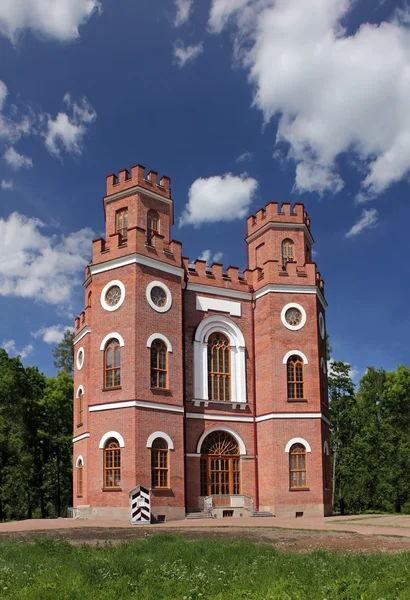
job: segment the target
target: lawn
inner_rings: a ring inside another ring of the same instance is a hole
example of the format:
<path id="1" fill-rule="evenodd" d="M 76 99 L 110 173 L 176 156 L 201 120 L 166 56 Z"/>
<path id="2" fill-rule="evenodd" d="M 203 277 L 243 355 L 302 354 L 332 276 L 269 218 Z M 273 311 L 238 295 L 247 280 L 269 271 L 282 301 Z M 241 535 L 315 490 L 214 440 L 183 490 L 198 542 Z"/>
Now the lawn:
<path id="1" fill-rule="evenodd" d="M 240 600 L 245 598 L 285 600 L 290 599 L 311 600 L 373 600 L 410 599 L 410 553 L 390 554 L 347 554 L 318 551 L 308 554 L 281 552 L 265 545 L 242 541 L 199 540 L 188 541 L 178 536 L 155 534 L 142 541 L 128 542 L 117 545 L 75 546 L 45 537 L 32 542 L 4 541 L 0 543 L 0 599 L 71 600 L 115 600 L 135 598 L 143 600 L 178 599 L 183 600 L 196 599 Z"/>

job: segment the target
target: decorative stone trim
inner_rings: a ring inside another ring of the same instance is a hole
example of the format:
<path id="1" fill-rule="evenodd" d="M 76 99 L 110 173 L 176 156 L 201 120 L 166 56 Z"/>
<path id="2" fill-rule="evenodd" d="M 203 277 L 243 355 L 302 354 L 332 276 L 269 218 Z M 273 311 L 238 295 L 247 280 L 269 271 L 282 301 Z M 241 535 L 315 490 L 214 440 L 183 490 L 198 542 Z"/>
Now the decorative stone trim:
<path id="1" fill-rule="evenodd" d="M 324 317 L 322 312 L 319 312 L 319 329 L 322 340 L 326 339 L 325 338 L 326 333 L 325 328 Z"/>
<path id="2" fill-rule="evenodd" d="M 104 286 L 101 292 L 100 301 L 103 308 L 107 311 L 111 312 L 117 310 L 123 303 L 125 299 L 126 291 L 124 284 L 119 280 L 112 280 Z M 109 305 L 106 301 L 106 295 L 109 289 L 114 286 L 118 286 L 121 291 L 121 295 L 120 299 L 117 304 L 113 306 Z"/>
<path id="3" fill-rule="evenodd" d="M 162 313 L 166 312 L 171 308 L 172 304 L 172 297 L 171 293 L 169 289 L 163 282 L 159 281 L 153 281 L 148 284 L 146 291 L 146 297 L 149 304 L 156 312 Z M 157 306 L 151 299 L 151 292 L 154 287 L 158 287 L 162 289 L 165 293 L 167 297 L 166 304 L 162 307 Z"/>
<path id="4" fill-rule="evenodd" d="M 148 348 L 151 348 L 152 343 L 157 339 L 159 339 L 165 343 L 167 347 L 168 352 L 172 352 L 172 346 L 168 338 L 162 334 L 158 333 L 153 333 L 148 339 L 146 344 Z"/>
<path id="5" fill-rule="evenodd" d="M 115 332 L 111 332 L 105 336 L 100 345 L 100 350 L 104 350 L 107 343 L 110 339 L 116 339 L 119 343 L 120 347 L 124 347 L 124 341 L 122 337 L 119 333 Z"/>
<path id="6" fill-rule="evenodd" d="M 100 441 L 99 446 L 100 449 L 103 449 L 108 439 L 112 438 L 116 439 L 120 447 L 121 448 L 125 447 L 124 439 L 123 439 L 122 435 L 115 431 L 109 431 L 103 435 Z"/>
<path id="7" fill-rule="evenodd" d="M 76 467 L 78 467 L 81 460 L 83 466 L 84 464 L 84 460 L 82 456 L 83 455 L 79 455 L 77 458 L 76 463 Z"/>
<path id="8" fill-rule="evenodd" d="M 288 441 L 285 448 L 285 453 L 289 453 L 291 448 L 294 444 L 301 444 L 305 447 L 307 452 L 311 452 L 311 448 L 309 443 L 304 439 L 303 438 L 295 437 Z"/>
<path id="9" fill-rule="evenodd" d="M 290 357 L 295 355 L 303 359 L 304 364 L 308 364 L 308 360 L 305 354 L 302 352 L 298 350 L 292 350 L 288 352 L 287 352 L 283 358 L 282 364 L 286 364 L 288 360 Z"/>
<path id="10" fill-rule="evenodd" d="M 244 443 L 242 439 L 236 431 L 230 427 L 226 426 L 213 426 L 203 432 L 203 433 L 199 439 L 197 445 L 197 453 L 200 454 L 201 452 L 202 443 L 209 434 L 215 431 L 223 431 L 228 433 L 233 436 L 238 443 L 239 448 L 240 452 L 240 455 L 246 455 L 246 448 Z"/>
<path id="11" fill-rule="evenodd" d="M 300 304 L 294 303 L 288 303 L 282 308 L 281 315 L 281 320 L 284 326 L 290 330 L 296 331 L 301 329 L 305 325 L 306 321 L 306 312 L 304 308 Z M 286 320 L 285 316 L 287 311 L 292 308 L 296 308 L 302 313 L 302 318 L 301 322 L 297 325 L 290 325 Z"/>
<path id="12" fill-rule="evenodd" d="M 84 348 L 82 347 L 80 347 L 77 352 L 76 359 L 76 363 L 77 369 L 79 372 L 82 368 L 84 364 L 85 356 Z"/>
<path id="13" fill-rule="evenodd" d="M 172 440 L 170 436 L 167 434 L 161 431 L 157 431 L 153 433 L 148 437 L 148 439 L 146 445 L 147 448 L 152 448 L 152 445 L 156 438 L 162 438 L 167 442 L 169 451 L 170 450 L 174 450 L 174 445 Z"/>
<path id="14" fill-rule="evenodd" d="M 83 385 L 80 385 L 77 390 L 76 394 L 76 398 L 79 398 L 79 395 L 80 391 L 81 391 L 84 397 L 84 389 Z"/>

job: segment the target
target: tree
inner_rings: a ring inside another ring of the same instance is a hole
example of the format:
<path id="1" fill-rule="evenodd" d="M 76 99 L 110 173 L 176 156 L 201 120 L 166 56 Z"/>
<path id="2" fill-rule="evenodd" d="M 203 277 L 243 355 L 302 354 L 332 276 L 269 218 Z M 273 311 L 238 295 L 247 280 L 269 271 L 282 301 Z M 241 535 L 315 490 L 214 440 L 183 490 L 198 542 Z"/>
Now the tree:
<path id="1" fill-rule="evenodd" d="M 55 368 L 64 371 L 70 375 L 73 375 L 74 369 L 74 347 L 73 345 L 74 333 L 68 329 L 65 330 L 64 336 L 61 342 L 53 349 L 54 365 Z"/>

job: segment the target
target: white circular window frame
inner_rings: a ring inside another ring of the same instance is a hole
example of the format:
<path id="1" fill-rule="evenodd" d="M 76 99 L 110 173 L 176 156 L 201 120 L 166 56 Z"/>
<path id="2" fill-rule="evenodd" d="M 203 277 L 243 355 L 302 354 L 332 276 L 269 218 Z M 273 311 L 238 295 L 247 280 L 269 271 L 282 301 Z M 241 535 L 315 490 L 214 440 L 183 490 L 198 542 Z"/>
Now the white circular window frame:
<path id="1" fill-rule="evenodd" d="M 172 304 L 172 297 L 171 293 L 169 289 L 163 282 L 159 281 L 153 281 L 147 286 L 146 293 L 146 297 L 149 304 L 155 311 L 162 313 L 167 312 L 171 308 Z M 166 293 L 167 299 L 166 304 L 162 307 L 158 307 L 153 301 L 151 297 L 151 292 L 154 287 L 159 287 Z"/>
<path id="2" fill-rule="evenodd" d="M 117 310 L 123 303 L 125 299 L 126 292 L 124 284 L 118 280 L 112 280 L 104 286 L 103 290 L 102 290 L 100 299 L 102 307 L 106 310 L 110 312 Z M 118 286 L 121 292 L 121 296 L 119 302 L 113 306 L 109 305 L 106 301 L 106 295 L 109 289 L 114 286 Z"/>
<path id="3" fill-rule="evenodd" d="M 82 368 L 84 364 L 85 353 L 83 347 L 80 347 L 77 352 L 76 359 L 76 363 L 77 369 L 79 372 Z M 82 352 L 82 360 L 80 360 L 80 356 Z"/>
<path id="4" fill-rule="evenodd" d="M 300 304 L 294 303 L 287 303 L 283 308 L 281 312 L 281 320 L 284 326 L 290 330 L 299 330 L 305 325 L 306 321 L 306 313 L 304 308 Z M 286 320 L 286 312 L 292 308 L 296 308 L 301 312 L 302 318 L 301 322 L 297 325 L 290 325 Z"/>
<path id="5" fill-rule="evenodd" d="M 325 328 L 324 317 L 322 312 L 320 312 L 319 315 L 319 329 L 322 340 L 326 339 L 325 338 Z"/>

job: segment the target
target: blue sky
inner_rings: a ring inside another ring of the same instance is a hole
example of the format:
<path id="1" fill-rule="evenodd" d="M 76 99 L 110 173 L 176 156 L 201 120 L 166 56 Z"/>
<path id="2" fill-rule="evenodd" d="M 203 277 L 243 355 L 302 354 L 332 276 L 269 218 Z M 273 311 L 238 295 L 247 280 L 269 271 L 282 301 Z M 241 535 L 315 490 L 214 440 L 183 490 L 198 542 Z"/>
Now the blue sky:
<path id="1" fill-rule="evenodd" d="M 407 312 L 410 283 L 408 258 L 410 139 L 410 35 L 408 10 L 402 2 L 355 0 L 158 0 L 151 2 L 120 0 L 56 0 L 53 14 L 46 0 L 23 0 L 0 5 L 0 343 L 13 354 L 22 352 L 25 364 L 35 364 L 48 375 L 53 374 L 52 345 L 83 307 L 83 268 L 90 256 L 90 241 L 104 229 L 102 206 L 106 175 L 137 162 L 171 177 L 176 219 L 173 236 L 184 243 L 184 253 L 193 260 L 207 250 L 210 258 L 221 253 L 223 265 L 244 267 L 244 217 L 270 201 L 304 203 L 312 221 L 317 263 L 326 283 L 327 323 L 335 358 L 350 361 L 358 378 L 368 365 L 390 369 L 409 362 L 410 317 Z"/>

